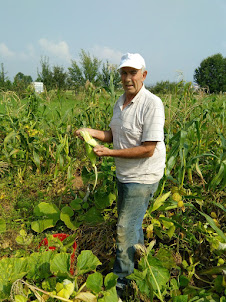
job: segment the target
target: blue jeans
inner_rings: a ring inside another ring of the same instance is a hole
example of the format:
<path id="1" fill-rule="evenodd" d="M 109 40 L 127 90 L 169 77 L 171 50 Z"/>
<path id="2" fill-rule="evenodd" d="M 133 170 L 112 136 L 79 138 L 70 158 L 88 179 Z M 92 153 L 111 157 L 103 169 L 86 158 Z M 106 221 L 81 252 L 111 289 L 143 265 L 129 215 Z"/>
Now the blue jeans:
<path id="1" fill-rule="evenodd" d="M 126 183 L 122 183 L 117 180 L 118 190 L 118 195 L 117 210 L 118 214 L 117 233 L 117 244 L 116 257 L 113 269 L 113 271 L 118 277 L 118 286 L 121 287 L 126 283 L 126 276 L 130 275 L 134 270 L 134 263 L 135 249 L 134 245 L 139 243 L 144 245 L 144 236 L 142 226 L 143 219 L 149 204 L 150 199 L 156 191 L 158 186 L 158 182 L 154 184 Z"/>

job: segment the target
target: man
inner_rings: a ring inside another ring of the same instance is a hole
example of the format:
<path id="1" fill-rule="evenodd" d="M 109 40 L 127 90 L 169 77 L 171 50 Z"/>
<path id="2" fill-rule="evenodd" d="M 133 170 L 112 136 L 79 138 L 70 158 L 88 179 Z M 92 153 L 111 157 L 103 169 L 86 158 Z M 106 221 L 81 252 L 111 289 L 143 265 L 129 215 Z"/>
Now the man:
<path id="1" fill-rule="evenodd" d="M 142 227 L 142 222 L 150 200 L 157 188 L 159 181 L 163 176 L 165 164 L 164 123 L 165 119 L 164 112 L 164 108 L 161 100 L 145 88 L 143 83 L 147 75 L 144 59 L 138 54 L 128 53 L 122 56 L 119 68 L 122 84 L 124 89 L 124 93 L 117 101 L 114 107 L 113 115 L 110 125 L 110 130 L 106 131 L 102 131 L 94 129 L 86 129 L 93 137 L 104 142 L 113 142 L 113 150 L 102 146 L 96 146 L 93 151 L 99 156 L 110 156 L 115 158 L 117 183 L 118 187 L 118 196 L 117 209 L 118 213 L 117 234 L 117 244 L 116 259 L 114 265 L 113 272 L 118 276 L 117 289 L 118 293 L 123 290 L 126 284 L 126 276 L 130 275 L 134 269 L 135 244 L 139 243 L 144 245 L 144 239 Z M 81 129 L 75 131 L 78 136 Z"/>

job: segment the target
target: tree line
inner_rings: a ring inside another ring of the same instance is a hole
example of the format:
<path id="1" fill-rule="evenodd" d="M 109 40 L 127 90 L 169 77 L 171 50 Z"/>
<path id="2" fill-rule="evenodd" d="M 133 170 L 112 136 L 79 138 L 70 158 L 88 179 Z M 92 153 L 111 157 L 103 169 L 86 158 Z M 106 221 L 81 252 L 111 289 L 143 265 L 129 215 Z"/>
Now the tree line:
<path id="1" fill-rule="evenodd" d="M 79 61 L 72 60 L 70 66 L 67 71 L 62 67 L 57 65 L 52 67 L 51 68 L 48 57 L 42 57 L 40 63 L 41 69 L 37 71 L 37 78 L 34 80 L 43 83 L 47 91 L 54 89 L 61 90 L 74 90 L 78 92 L 88 81 L 97 87 L 109 87 L 112 78 L 115 89 L 120 88 L 120 75 L 117 70 L 117 65 L 113 65 L 108 62 L 104 63 L 96 57 L 92 56 L 87 52 L 82 49 L 79 55 Z M 200 66 L 195 69 L 194 74 L 194 82 L 201 88 L 205 89 L 210 93 L 226 92 L 226 59 L 220 54 L 216 54 L 205 59 L 201 62 Z M 5 91 L 9 90 L 16 91 L 20 96 L 33 81 L 32 77 L 19 72 L 17 73 L 12 82 L 8 79 L 7 74 L 4 69 L 3 63 L 1 63 L 0 78 L 0 89 Z M 169 93 L 177 83 L 166 81 L 160 81 L 162 82 L 157 82 L 153 89 L 156 93 Z"/>

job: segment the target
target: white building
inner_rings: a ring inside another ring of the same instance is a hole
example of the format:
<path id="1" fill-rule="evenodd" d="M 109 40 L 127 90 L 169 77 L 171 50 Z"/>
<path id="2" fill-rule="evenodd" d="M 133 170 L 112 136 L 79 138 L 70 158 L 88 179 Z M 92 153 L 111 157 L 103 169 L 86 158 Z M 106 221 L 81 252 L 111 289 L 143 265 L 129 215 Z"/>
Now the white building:
<path id="1" fill-rule="evenodd" d="M 43 83 L 41 82 L 33 82 L 34 88 L 35 88 L 35 92 L 40 93 L 42 93 L 44 90 Z"/>

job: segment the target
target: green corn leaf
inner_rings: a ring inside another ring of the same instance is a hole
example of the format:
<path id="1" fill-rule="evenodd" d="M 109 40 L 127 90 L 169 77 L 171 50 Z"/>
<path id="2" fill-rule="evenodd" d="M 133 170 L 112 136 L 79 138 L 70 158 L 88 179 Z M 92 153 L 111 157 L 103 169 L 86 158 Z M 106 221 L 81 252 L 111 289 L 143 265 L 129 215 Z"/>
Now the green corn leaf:
<path id="1" fill-rule="evenodd" d="M 33 150 L 33 159 L 36 166 L 39 171 L 41 170 L 40 163 L 40 158 L 38 154 L 37 154 L 35 150 Z"/>
<path id="2" fill-rule="evenodd" d="M 62 143 L 57 146 L 57 147 L 55 160 L 57 164 L 60 155 L 62 151 L 64 148 L 64 144 Z"/>
<path id="3" fill-rule="evenodd" d="M 221 182 L 223 179 L 223 186 L 221 187 L 224 187 L 226 183 L 226 161 L 224 162 L 222 162 L 219 169 L 218 173 L 215 176 L 210 183 L 209 188 L 215 189 Z"/>
<path id="4" fill-rule="evenodd" d="M 6 150 L 8 142 L 12 139 L 17 136 L 17 133 L 16 132 L 12 132 L 10 133 L 5 137 L 4 142 L 4 147 Z"/>
<path id="5" fill-rule="evenodd" d="M 204 216 L 209 224 L 216 232 L 223 240 L 225 243 L 226 241 L 226 237 L 224 233 L 219 229 L 212 218 L 208 215 L 199 211 L 198 212 L 203 216 Z"/>
<path id="6" fill-rule="evenodd" d="M 212 201 L 213 204 L 218 207 L 225 212 L 226 212 L 226 208 L 220 203 L 218 203 L 214 201 Z"/>
<path id="7" fill-rule="evenodd" d="M 151 213 L 158 209 L 166 200 L 171 194 L 171 191 L 168 192 L 158 197 L 154 202 L 152 207 L 150 208 L 149 213 Z"/>
<path id="8" fill-rule="evenodd" d="M 222 274 L 224 270 L 225 271 L 226 269 L 226 265 L 222 265 L 224 266 L 219 266 L 213 267 L 203 270 L 199 272 L 198 273 L 198 274 L 203 275 L 209 275 Z"/>
<path id="9" fill-rule="evenodd" d="M 169 176 L 171 172 L 171 171 L 175 165 L 177 160 L 177 155 L 172 155 L 167 161 L 166 166 L 166 170 L 165 172 L 166 176 Z"/>

